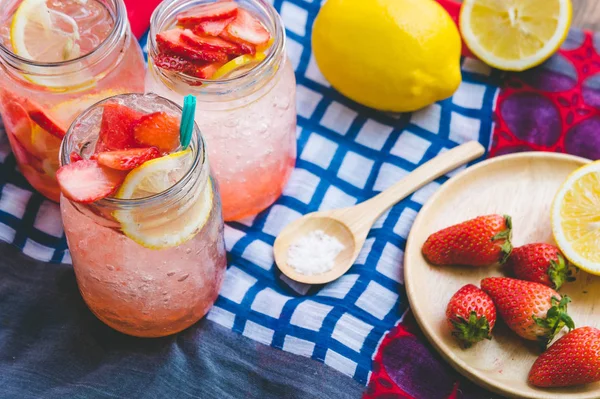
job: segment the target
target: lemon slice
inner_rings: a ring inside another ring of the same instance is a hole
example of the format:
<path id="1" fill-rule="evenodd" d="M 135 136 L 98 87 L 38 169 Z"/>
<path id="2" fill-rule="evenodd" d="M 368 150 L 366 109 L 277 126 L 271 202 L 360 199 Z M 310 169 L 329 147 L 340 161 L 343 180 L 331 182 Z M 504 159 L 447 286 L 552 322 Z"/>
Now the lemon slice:
<path id="1" fill-rule="evenodd" d="M 208 220 L 213 206 L 213 191 L 209 180 L 205 188 L 196 194 L 193 199 L 180 206 L 166 205 L 159 213 L 146 210 L 120 210 L 114 212 L 114 216 L 121 224 L 123 233 L 128 237 L 144 247 L 154 249 L 162 249 L 180 245 L 195 236 L 202 228 Z M 182 178 L 189 169 L 193 161 L 192 151 L 188 149 L 146 162 L 130 172 L 116 194 L 116 198 L 126 199 L 144 198 L 165 191 Z"/>
<path id="2" fill-rule="evenodd" d="M 551 210 L 551 216 L 553 235 L 558 246 L 571 263 L 592 274 L 600 275 L 600 160 L 586 165 L 573 172 L 565 181 L 555 196 Z"/>
<path id="3" fill-rule="evenodd" d="M 11 44 L 16 55 L 35 62 L 61 62 L 75 59 L 82 55 L 78 42 L 80 38 L 79 29 L 76 21 L 70 16 L 61 12 L 48 8 L 46 0 L 24 0 L 19 6 L 13 16 L 10 28 L 10 34 Z M 28 81 L 55 91 L 77 91 L 89 89 L 95 85 L 95 80 L 90 70 L 80 63 L 79 67 L 76 72 L 63 75 L 45 75 L 32 73 L 23 75 Z"/>
<path id="4" fill-rule="evenodd" d="M 256 63 L 261 61 L 265 59 L 266 55 L 260 52 L 253 56 L 247 54 L 237 57 L 228 62 L 219 68 L 211 77 L 211 79 L 219 79 L 244 66 L 248 66 L 252 63 Z"/>
<path id="5" fill-rule="evenodd" d="M 566 38 L 571 23 L 572 13 L 571 0 L 527 0 L 511 1 L 489 0 L 463 0 L 461 9 L 459 23 L 461 32 L 465 42 L 471 51 L 484 62 L 499 69 L 506 70 L 521 71 L 540 64 L 552 55 L 560 46 Z"/>
<path id="6" fill-rule="evenodd" d="M 30 60 L 42 62 L 59 62 L 76 58 L 81 54 L 77 42 L 80 38 L 77 23 L 71 16 L 48 8 L 45 0 L 25 0 L 20 4 L 13 17 L 10 32 L 13 49 L 17 55 Z"/>

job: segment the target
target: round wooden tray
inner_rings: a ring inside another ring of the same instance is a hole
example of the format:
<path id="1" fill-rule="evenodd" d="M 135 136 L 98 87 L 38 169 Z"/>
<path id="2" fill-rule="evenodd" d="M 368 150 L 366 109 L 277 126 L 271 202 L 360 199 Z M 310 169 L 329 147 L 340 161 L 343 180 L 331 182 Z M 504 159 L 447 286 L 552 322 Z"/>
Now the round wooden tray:
<path id="1" fill-rule="evenodd" d="M 555 193 L 569 174 L 590 160 L 567 155 L 541 152 L 530 152 L 503 156 L 486 160 L 467 169 L 445 183 L 425 205 L 416 217 L 407 242 L 404 266 L 405 282 L 410 305 L 418 323 L 432 344 L 453 367 L 476 383 L 505 396 L 520 398 L 561 399 L 600 399 L 600 383 L 568 388 L 542 389 L 528 385 L 527 378 L 530 368 L 539 354 L 536 350 L 535 343 L 522 340 L 499 320 L 494 330 L 492 340 L 480 342 L 469 349 L 462 349 L 451 335 L 445 321 L 445 310 L 450 297 L 462 286 L 471 282 L 478 286 L 483 277 L 504 275 L 501 268 L 437 267 L 427 263 L 421 253 L 421 247 L 430 234 L 445 227 L 481 215 L 495 213 L 512 215 L 513 225 L 513 246 L 519 246 L 532 242 L 553 242 L 549 210 Z M 575 282 L 565 284 L 560 292 L 570 296 L 569 312 L 577 327 L 589 325 L 600 328 L 600 278 L 580 271 Z"/>

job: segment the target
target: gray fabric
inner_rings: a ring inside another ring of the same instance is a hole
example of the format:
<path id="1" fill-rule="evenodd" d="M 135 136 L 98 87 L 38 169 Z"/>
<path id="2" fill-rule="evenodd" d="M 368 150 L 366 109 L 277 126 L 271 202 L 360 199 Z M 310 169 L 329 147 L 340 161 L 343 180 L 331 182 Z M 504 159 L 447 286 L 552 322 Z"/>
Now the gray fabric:
<path id="1" fill-rule="evenodd" d="M 204 319 L 185 331 L 174 336 L 157 339 L 142 339 L 126 336 L 107 327 L 92 315 L 79 295 L 72 267 L 65 265 L 52 265 L 32 260 L 6 244 L 0 244 L 0 398 L 216 398 L 220 399 L 239 398 L 304 398 L 327 399 L 361 398 L 364 388 L 354 380 L 316 361 L 284 352 L 255 342 Z"/>

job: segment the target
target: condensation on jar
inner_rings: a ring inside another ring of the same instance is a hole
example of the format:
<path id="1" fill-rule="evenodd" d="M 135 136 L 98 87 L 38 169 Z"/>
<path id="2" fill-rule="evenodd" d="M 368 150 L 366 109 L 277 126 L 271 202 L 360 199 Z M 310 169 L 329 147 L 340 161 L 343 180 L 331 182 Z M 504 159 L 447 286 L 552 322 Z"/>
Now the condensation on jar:
<path id="1" fill-rule="evenodd" d="M 59 166 L 58 153 L 62 137 L 75 117 L 89 106 L 105 98 L 122 93 L 144 91 L 145 60 L 140 45 L 131 32 L 123 0 L 116 0 L 79 2 L 75 0 L 65 0 L 51 5 L 66 4 L 100 8 L 104 14 L 103 23 L 112 23 L 112 29 L 105 31 L 104 39 L 87 51 L 62 61 L 36 61 L 22 57 L 10 44 L 11 23 L 16 9 L 23 1 L 16 1 L 0 10 L 0 111 L 12 149 L 20 170 L 34 188 L 49 199 L 58 202 L 60 193 L 55 174 Z"/>
<path id="2" fill-rule="evenodd" d="M 142 337 L 156 337 L 170 335 L 189 327 L 207 314 L 217 298 L 224 279 L 227 264 L 222 214 L 218 188 L 214 183 L 201 134 L 196 127 L 190 144 L 191 160 L 180 179 L 167 190 L 148 197 L 129 199 L 109 197 L 90 203 L 78 203 L 61 196 L 60 207 L 65 232 L 79 289 L 89 309 L 107 325 L 126 334 Z M 110 98 L 85 111 L 75 120 L 62 143 L 61 154 L 61 165 L 68 165 L 73 151 L 87 159 L 95 146 L 100 126 L 92 121 L 99 120 L 102 107 L 106 101 L 122 101 L 125 106 L 137 106 L 154 111 L 175 110 L 180 116 L 181 108 L 155 95 L 126 94 Z M 173 238 L 185 231 L 190 231 L 190 225 L 193 229 L 190 235 L 183 236 L 172 242 Z M 197 208 L 204 205 L 204 210 L 199 218 Z M 155 246 L 168 241 L 168 245 Z M 168 108 L 158 108 L 167 104 Z"/>
<path id="3" fill-rule="evenodd" d="M 260 20 L 271 34 L 273 41 L 265 53 L 265 58 L 250 69 L 231 77 L 209 80 L 191 77 L 183 73 L 167 71 L 156 66 L 154 61 L 158 54 L 156 34 L 174 27 L 178 13 L 209 2 L 205 0 L 177 0 L 161 3 L 152 16 L 148 43 L 149 63 L 145 89 L 180 103 L 185 95 L 192 94 L 197 98 L 196 121 L 206 138 L 211 164 L 221 190 L 224 218 L 227 222 L 255 215 L 275 202 L 282 192 L 294 167 L 296 158 L 296 83 L 293 68 L 285 52 L 286 35 L 280 17 L 270 4 L 262 0 L 240 0 L 238 4 L 249 11 Z"/>

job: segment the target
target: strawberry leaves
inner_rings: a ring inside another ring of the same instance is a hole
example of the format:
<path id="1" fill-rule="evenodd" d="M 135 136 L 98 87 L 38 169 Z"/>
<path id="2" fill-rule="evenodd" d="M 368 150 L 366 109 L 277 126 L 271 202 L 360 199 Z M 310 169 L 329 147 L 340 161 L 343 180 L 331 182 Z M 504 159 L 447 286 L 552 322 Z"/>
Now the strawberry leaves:
<path id="1" fill-rule="evenodd" d="M 471 311 L 468 320 L 459 315 L 455 315 L 455 319 L 451 319 L 450 321 L 454 327 L 452 334 L 456 338 L 463 343 L 464 348 L 470 348 L 475 343 L 485 339 L 490 340 L 492 339 L 490 325 L 485 315 L 478 318 L 476 311 Z"/>
<path id="2" fill-rule="evenodd" d="M 534 316 L 532 316 L 536 324 L 544 329 L 546 333 L 538 337 L 539 344 L 542 350 L 546 349 L 548 344 L 552 341 L 558 332 L 562 330 L 566 326 L 570 332 L 575 326 L 573 320 L 567 313 L 567 306 L 572 300 L 565 294 L 560 300 L 554 296 L 551 299 L 551 306 L 548 310 L 545 318 L 541 318 Z"/>

